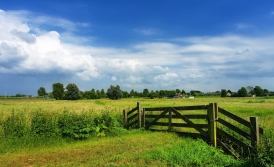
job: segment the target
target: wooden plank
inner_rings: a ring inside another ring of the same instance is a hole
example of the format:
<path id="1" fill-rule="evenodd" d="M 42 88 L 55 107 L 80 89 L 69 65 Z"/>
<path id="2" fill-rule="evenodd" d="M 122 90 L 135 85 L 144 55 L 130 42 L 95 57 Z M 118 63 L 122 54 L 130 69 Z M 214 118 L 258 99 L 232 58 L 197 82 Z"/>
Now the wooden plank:
<path id="1" fill-rule="evenodd" d="M 181 106 L 177 107 L 171 107 L 174 108 L 176 110 L 206 110 L 207 109 L 207 105 L 198 105 L 196 106 L 185 106 L 179 107 Z"/>
<path id="2" fill-rule="evenodd" d="M 244 120 L 244 119 L 237 116 L 221 108 L 219 108 L 219 112 L 228 117 L 244 125 L 249 128 L 250 128 L 250 122 L 246 120 Z"/>
<path id="3" fill-rule="evenodd" d="M 173 108 L 177 110 L 205 110 L 207 107 L 207 105 L 199 105 L 195 106 L 184 106 L 172 107 Z M 146 108 L 144 109 L 148 112 L 149 111 L 162 111 L 171 107 L 154 107 L 155 108 Z"/>
<path id="4" fill-rule="evenodd" d="M 161 118 L 163 117 L 161 116 L 164 116 L 168 111 L 168 109 L 164 109 L 166 110 L 164 111 L 156 118 L 151 122 L 149 123 L 145 126 L 145 129 L 149 129 L 149 128 L 152 124 L 156 122 Z"/>
<path id="5" fill-rule="evenodd" d="M 246 149 L 252 150 L 252 147 L 251 147 L 245 143 L 237 139 L 223 130 L 219 128 L 217 128 L 217 131 L 218 135 L 222 135 L 223 136 L 234 143 L 243 148 Z"/>
<path id="6" fill-rule="evenodd" d="M 232 130 L 236 132 L 240 135 L 250 140 L 251 140 L 251 135 L 235 126 L 230 123 L 226 121 L 221 118 L 220 119 L 219 117 L 218 122 Z"/>
<path id="7" fill-rule="evenodd" d="M 171 126 L 174 127 L 180 127 L 193 128 L 190 124 L 182 123 L 171 123 Z M 165 126 L 169 126 L 169 123 L 167 122 L 156 122 L 150 125 Z M 195 124 L 197 128 L 198 127 L 200 128 L 207 129 L 208 127 L 208 125 L 206 124 Z M 148 121 L 147 123 L 149 123 Z"/>
<path id="8" fill-rule="evenodd" d="M 137 111 L 137 107 L 134 108 L 127 113 L 129 115 L 135 111 Z"/>
<path id="9" fill-rule="evenodd" d="M 156 108 L 144 108 L 146 112 L 151 111 L 149 112 L 154 111 L 163 111 L 169 108 L 170 107 L 158 107 Z"/>
<path id="10" fill-rule="evenodd" d="M 191 119 L 205 119 L 206 120 L 207 119 L 207 115 L 199 114 L 200 115 L 196 114 L 198 115 L 184 115 L 186 118 Z M 172 119 L 181 119 L 181 116 L 176 115 L 172 115 Z M 146 115 L 146 118 L 155 118 L 159 115 Z M 161 118 L 170 118 L 168 117 L 170 116 L 166 115 Z"/>
<path id="11" fill-rule="evenodd" d="M 138 122 L 138 120 L 135 120 L 135 121 L 128 124 L 128 128 L 132 126 L 133 125 L 137 124 Z"/>
<path id="12" fill-rule="evenodd" d="M 135 113 L 135 114 L 128 118 L 128 122 L 135 118 L 138 118 L 138 113 Z"/>
<path id="13" fill-rule="evenodd" d="M 182 113 L 180 113 L 176 110 L 172 108 L 171 108 L 174 114 L 175 113 L 177 115 L 181 116 L 181 117 L 186 123 L 191 125 L 194 129 L 201 133 L 203 136 L 208 137 L 208 134 L 202 129 L 198 127 L 191 121 L 183 115 L 180 114 Z"/>

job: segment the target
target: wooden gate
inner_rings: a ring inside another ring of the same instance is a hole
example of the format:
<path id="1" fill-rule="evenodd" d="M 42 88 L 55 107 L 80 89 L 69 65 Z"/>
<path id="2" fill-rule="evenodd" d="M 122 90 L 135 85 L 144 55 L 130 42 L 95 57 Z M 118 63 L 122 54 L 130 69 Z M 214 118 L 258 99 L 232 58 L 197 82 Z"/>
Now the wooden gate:
<path id="1" fill-rule="evenodd" d="M 185 134 L 192 136 L 200 136 L 210 142 L 211 145 L 215 147 L 219 146 L 232 153 L 235 157 L 239 157 L 241 154 L 235 154 L 235 150 L 247 150 L 247 152 L 256 152 L 260 140 L 259 136 L 263 134 L 263 129 L 259 128 L 258 119 L 257 117 L 250 117 L 249 121 L 239 117 L 217 106 L 217 103 L 211 103 L 207 105 L 166 107 L 148 108 L 142 108 L 141 104 L 138 102 L 136 107 L 127 112 L 124 109 L 125 127 L 129 129 L 134 128 L 144 128 L 147 130 L 161 130 Z M 189 131 L 186 129 L 192 129 Z"/>

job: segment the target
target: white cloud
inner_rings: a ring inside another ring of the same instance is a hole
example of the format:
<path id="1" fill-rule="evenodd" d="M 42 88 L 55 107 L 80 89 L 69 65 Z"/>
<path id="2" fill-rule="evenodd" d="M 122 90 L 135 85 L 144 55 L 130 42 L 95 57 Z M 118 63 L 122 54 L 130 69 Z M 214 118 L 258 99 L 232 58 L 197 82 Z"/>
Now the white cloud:
<path id="1" fill-rule="evenodd" d="M 168 81 L 178 77 L 179 76 L 175 73 L 167 73 L 165 74 L 159 75 L 154 77 L 154 80 L 159 81 Z"/>
<path id="2" fill-rule="evenodd" d="M 151 36 L 152 35 L 156 35 L 160 33 L 156 30 L 151 28 L 147 28 L 145 29 L 134 29 L 134 31 L 139 33 L 143 35 Z"/>
<path id="3" fill-rule="evenodd" d="M 272 44 L 274 36 L 262 37 L 248 37 L 236 35 L 193 37 L 178 38 L 161 42 L 144 42 L 125 48 L 82 46 L 81 43 L 94 40 L 92 37 L 80 37 L 71 32 L 66 32 L 50 31 L 40 28 L 39 24 L 50 24 L 54 26 L 74 31 L 79 25 L 84 26 L 88 26 L 88 24 L 82 23 L 76 23 L 60 18 L 55 19 L 47 16 L 35 16 L 29 12 L 25 11 L 12 11 L 6 12 L 0 10 L 0 74 L 23 74 L 27 75 L 32 73 L 57 75 L 62 74 L 70 78 L 77 78 L 81 80 L 87 81 L 95 79 L 101 80 L 106 79 L 113 82 L 119 83 L 129 87 L 133 85 L 141 89 L 144 87 L 154 89 L 162 87 L 185 87 L 191 89 L 206 84 L 214 85 L 213 80 L 223 85 L 227 81 L 239 80 L 240 78 L 257 77 L 273 77 L 274 65 L 273 57 L 274 51 Z M 61 21 L 63 25 L 57 24 L 53 24 L 57 21 Z M 220 89 L 215 85 L 211 89 Z"/>
<path id="4" fill-rule="evenodd" d="M 238 29 L 245 29 L 253 27 L 252 26 L 248 24 L 240 23 L 236 24 L 235 23 L 235 27 Z"/>

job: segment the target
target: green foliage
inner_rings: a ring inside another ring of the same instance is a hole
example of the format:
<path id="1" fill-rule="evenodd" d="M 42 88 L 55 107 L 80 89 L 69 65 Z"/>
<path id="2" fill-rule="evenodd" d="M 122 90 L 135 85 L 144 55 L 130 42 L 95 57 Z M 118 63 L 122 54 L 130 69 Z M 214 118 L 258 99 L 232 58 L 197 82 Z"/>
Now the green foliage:
<path id="1" fill-rule="evenodd" d="M 146 87 L 143 91 L 143 95 L 144 97 L 148 97 L 149 95 L 149 91 Z"/>
<path id="2" fill-rule="evenodd" d="M 123 95 L 123 91 L 121 90 L 119 85 L 115 86 L 111 85 L 109 89 L 107 90 L 107 94 L 108 98 L 115 100 L 120 99 Z"/>
<path id="3" fill-rule="evenodd" d="M 59 136 L 59 131 L 55 117 L 52 117 L 47 113 L 40 111 L 38 111 L 33 113 L 33 116 L 31 120 L 31 135 L 39 137 L 38 136 L 52 137 Z"/>
<path id="4" fill-rule="evenodd" d="M 62 100 L 64 96 L 65 91 L 64 93 L 64 87 L 62 83 L 54 83 L 52 86 L 53 91 L 52 92 L 53 97 L 57 100 Z"/>
<path id="5" fill-rule="evenodd" d="M 260 167 L 269 167 L 274 166 L 274 135 L 272 131 L 268 130 L 264 133 L 264 135 L 258 148 L 258 152 L 254 155 L 247 159 L 247 164 L 251 165 L 249 166 Z"/>
<path id="6" fill-rule="evenodd" d="M 40 87 L 37 92 L 38 94 L 38 96 L 45 96 L 47 94 L 45 88 L 44 87 Z"/>
<path id="7" fill-rule="evenodd" d="M 263 96 L 264 92 L 264 90 L 259 86 L 255 86 L 255 89 L 254 87 L 253 91 L 256 96 Z"/>
<path id="8" fill-rule="evenodd" d="M 67 85 L 66 88 L 67 92 L 66 90 L 65 98 L 68 100 L 77 100 L 81 98 L 80 94 L 80 90 L 78 89 L 77 85 L 73 84 L 75 83 L 71 83 Z"/>
<path id="9" fill-rule="evenodd" d="M 238 90 L 238 96 L 241 97 L 247 97 L 248 95 L 246 88 L 242 87 L 242 88 Z"/>
<path id="10" fill-rule="evenodd" d="M 12 111 L 10 116 L 9 116 L 4 120 L 3 120 L 2 124 L 4 135 L 7 137 L 22 137 L 27 134 L 29 129 L 26 122 L 26 118 L 24 114 L 22 113 L 17 114 L 13 111 Z"/>
<path id="11" fill-rule="evenodd" d="M 221 97 L 226 97 L 227 96 L 227 92 L 226 89 L 222 89 L 221 92 Z"/>
<path id="12" fill-rule="evenodd" d="M 64 111 L 63 114 L 58 117 L 58 126 L 60 130 L 62 137 L 67 137 L 77 139 L 84 139 L 89 138 L 93 130 L 93 122 L 92 117 L 85 113 L 79 114 L 77 114 L 72 112 Z"/>
<path id="13" fill-rule="evenodd" d="M 163 162 L 168 166 L 183 166 L 185 167 L 192 166 L 239 166 L 240 164 L 241 163 L 229 156 L 224 156 L 221 150 L 214 149 L 214 148 L 207 145 L 204 141 L 200 140 L 195 140 L 188 138 L 184 138 L 183 141 L 171 146 L 165 146 L 154 150 L 148 151 L 144 154 L 143 155 L 148 162 L 153 161 L 157 161 L 159 160 Z"/>
<path id="14" fill-rule="evenodd" d="M 108 112 L 103 112 L 102 115 L 98 115 L 98 116 L 94 118 L 94 129 L 98 137 L 103 137 L 107 135 L 105 134 L 115 134 L 117 129 L 119 131 L 122 127 L 122 123 L 118 121 L 117 117 L 116 117 Z"/>
<path id="15" fill-rule="evenodd" d="M 159 94 L 158 93 L 153 91 L 152 89 L 151 92 L 149 94 L 149 98 L 152 99 L 153 99 L 159 96 Z"/>

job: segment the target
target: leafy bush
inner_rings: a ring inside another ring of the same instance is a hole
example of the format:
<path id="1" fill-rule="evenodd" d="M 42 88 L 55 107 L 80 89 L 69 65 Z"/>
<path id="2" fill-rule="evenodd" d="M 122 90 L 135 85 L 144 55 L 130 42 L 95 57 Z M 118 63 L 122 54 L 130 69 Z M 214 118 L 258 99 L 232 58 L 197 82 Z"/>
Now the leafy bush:
<path id="1" fill-rule="evenodd" d="M 110 113 L 106 111 L 107 112 L 103 112 L 102 115 L 98 115 L 98 116 L 94 118 L 94 129 L 97 134 L 98 137 L 101 137 L 106 136 L 106 133 L 110 135 L 117 135 L 124 132 L 122 126 L 123 128 L 121 121 L 118 117 L 115 116 L 110 114 Z"/>
<path id="2" fill-rule="evenodd" d="M 15 113 L 16 112 L 12 111 L 10 116 L 8 116 L 5 120 L 4 119 L 2 123 L 3 131 L 5 136 L 17 137 L 21 137 L 25 135 L 27 133 L 29 129 L 26 122 L 26 118 L 24 114 L 21 111 L 19 114 L 15 114 Z"/>
<path id="3" fill-rule="evenodd" d="M 41 112 L 42 111 L 38 111 L 34 113 L 33 112 L 33 116 L 31 120 L 31 134 L 35 136 L 42 136 L 51 137 L 58 136 L 59 134 L 59 129 L 56 122 L 55 117 L 53 117 L 47 113 Z"/>
<path id="4" fill-rule="evenodd" d="M 258 152 L 254 155 L 250 157 L 247 161 L 250 165 L 250 166 L 263 167 L 274 166 L 274 133 L 270 131 L 266 131 L 262 139 L 261 143 L 258 148 Z"/>
<path id="5" fill-rule="evenodd" d="M 93 130 L 93 122 L 92 117 L 85 113 L 81 114 L 78 114 L 66 111 L 64 111 L 63 114 L 58 117 L 58 126 L 60 130 L 62 137 L 71 137 L 75 139 L 82 139 L 89 138 Z"/>

